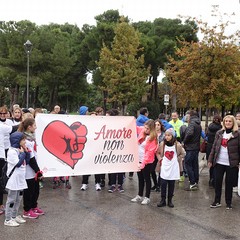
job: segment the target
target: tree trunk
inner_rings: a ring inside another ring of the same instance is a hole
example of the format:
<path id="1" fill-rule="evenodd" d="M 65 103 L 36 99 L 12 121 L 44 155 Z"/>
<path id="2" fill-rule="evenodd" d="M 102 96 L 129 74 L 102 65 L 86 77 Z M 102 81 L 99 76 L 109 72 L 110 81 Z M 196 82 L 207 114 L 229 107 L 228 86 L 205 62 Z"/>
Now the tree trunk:
<path id="1" fill-rule="evenodd" d="M 154 94 L 154 99 L 157 103 L 158 97 L 158 87 L 157 76 L 154 76 L 153 79 Z"/>
<path id="2" fill-rule="evenodd" d="M 221 107 L 222 119 L 224 118 L 225 114 L 225 106 L 222 105 Z"/>
<path id="3" fill-rule="evenodd" d="M 205 132 L 207 132 L 208 126 L 209 111 L 209 98 L 207 98 L 206 103 L 206 110 L 205 115 L 206 113 L 205 127 Z"/>

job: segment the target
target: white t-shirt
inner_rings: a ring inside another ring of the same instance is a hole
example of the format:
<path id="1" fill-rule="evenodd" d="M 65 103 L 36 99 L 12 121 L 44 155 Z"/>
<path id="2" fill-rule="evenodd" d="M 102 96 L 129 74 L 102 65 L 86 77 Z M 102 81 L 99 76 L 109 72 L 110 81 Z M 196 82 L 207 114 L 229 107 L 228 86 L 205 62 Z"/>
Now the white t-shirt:
<path id="1" fill-rule="evenodd" d="M 169 146 L 165 145 L 164 150 L 164 154 L 162 162 L 161 171 L 160 175 L 162 179 L 169 180 L 179 180 L 180 178 L 180 169 L 177 157 L 176 147 L 175 145 L 171 146 Z"/>
<path id="2" fill-rule="evenodd" d="M 222 140 L 221 145 L 221 146 L 218 158 L 217 158 L 216 162 L 219 164 L 227 166 L 230 166 L 229 159 L 227 144 L 228 140 L 232 137 L 232 133 L 227 133 L 224 131 Z"/>
<path id="3" fill-rule="evenodd" d="M 139 163 L 142 163 L 144 159 L 145 152 L 146 142 L 148 137 L 149 139 L 149 136 L 147 136 L 144 141 L 140 144 L 138 146 L 139 159 Z"/>
<path id="4" fill-rule="evenodd" d="M 16 167 L 13 172 L 7 183 L 6 188 L 10 190 L 22 190 L 27 188 L 27 184 L 25 178 L 26 169 L 26 165 L 25 160 L 24 162 L 20 167 Z M 7 174 L 8 176 L 19 161 L 19 149 L 10 147 L 8 151 L 7 157 L 8 167 Z"/>
<path id="5" fill-rule="evenodd" d="M 3 159 L 7 158 L 5 156 L 5 136 L 8 136 L 8 140 L 9 138 L 9 134 L 11 133 L 12 129 L 12 127 L 8 125 L 3 123 L 4 122 L 0 122 L 3 124 L 0 124 L 0 158 L 5 158 Z"/>
<path id="6" fill-rule="evenodd" d="M 10 135 L 11 134 L 8 133 L 4 134 L 4 147 L 5 149 L 9 149 L 10 145 L 11 147 L 10 142 Z M 12 126 L 13 123 L 12 122 L 10 119 L 6 119 L 6 121 L 4 122 L 0 121 L 0 124 L 11 126 Z"/>
<path id="7" fill-rule="evenodd" d="M 30 154 L 30 158 L 35 157 L 36 161 L 37 159 L 36 149 L 36 145 L 35 141 L 26 140 L 26 144 L 27 148 L 31 151 Z M 34 178 L 36 174 L 34 170 L 28 165 L 26 167 L 26 179 L 30 179 Z"/>

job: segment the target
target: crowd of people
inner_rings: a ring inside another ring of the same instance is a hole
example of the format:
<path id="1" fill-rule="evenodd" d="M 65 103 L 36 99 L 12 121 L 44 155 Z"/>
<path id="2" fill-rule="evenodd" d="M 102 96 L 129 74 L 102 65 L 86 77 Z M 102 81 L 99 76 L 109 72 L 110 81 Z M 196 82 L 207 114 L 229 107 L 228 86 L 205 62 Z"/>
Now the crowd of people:
<path id="1" fill-rule="evenodd" d="M 240 138 L 239 134 L 240 118 L 240 112 L 235 117 L 227 114 L 222 120 L 219 115 L 215 115 L 206 132 L 202 131 L 201 122 L 196 111 L 188 110 L 182 120 L 176 112 L 172 112 L 170 121 L 168 122 L 164 113 L 160 113 L 157 120 L 149 119 L 148 108 L 144 107 L 139 110 L 139 114 L 136 120 L 139 160 L 137 176 L 138 180 L 138 194 L 130 201 L 135 203 L 139 202 L 143 205 L 149 204 L 151 191 L 161 192 L 161 197 L 157 207 L 174 207 L 173 201 L 174 191 L 176 181 L 182 182 L 188 180 L 188 187 L 184 190 L 195 191 L 199 189 L 199 159 L 200 145 L 203 140 L 207 142 L 206 157 L 209 168 L 209 186 L 215 188 L 215 197 L 210 207 L 216 208 L 221 206 L 222 185 L 225 173 L 225 195 L 226 209 L 232 209 L 232 193 L 238 182 L 238 173 L 240 158 Z M 0 171 L 4 166 L 6 162 L 8 167 L 7 174 L 9 178 L 5 189 L 0 183 L 0 215 L 5 213 L 4 226 L 18 226 L 31 218 L 35 219 L 45 214 L 38 204 L 40 189 L 43 185 L 43 174 L 38 165 L 35 132 L 36 127 L 35 118 L 38 113 L 46 113 L 45 109 L 38 108 L 22 109 L 19 105 L 15 104 L 10 112 L 6 106 L 0 107 Z M 124 192 L 123 184 L 127 173 L 108 173 L 108 192 Z M 90 113 L 88 106 L 80 106 L 79 115 L 104 116 L 104 109 L 99 107 Z M 53 180 L 53 189 L 59 188 L 63 182 L 68 190 L 72 188 L 68 177 L 55 176 Z M 105 186 L 106 174 L 95 174 L 95 191 L 101 191 Z M 90 175 L 83 175 L 81 190 L 85 192 L 88 188 Z M 49 114 L 65 114 L 57 104 Z M 105 114 L 109 116 L 116 116 L 120 113 L 115 109 L 110 109 Z M 18 214 L 22 198 L 23 198 L 23 214 Z M 3 194 L 7 194 L 7 199 L 4 206 L 3 202 Z M 129 178 L 133 177 L 134 173 L 130 171 Z"/>

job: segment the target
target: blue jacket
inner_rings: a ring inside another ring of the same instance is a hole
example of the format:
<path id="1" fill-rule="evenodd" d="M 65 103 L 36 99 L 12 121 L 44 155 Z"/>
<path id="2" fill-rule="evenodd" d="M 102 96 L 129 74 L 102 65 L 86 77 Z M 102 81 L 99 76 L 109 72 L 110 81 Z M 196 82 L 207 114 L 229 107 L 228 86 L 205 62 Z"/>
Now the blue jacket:
<path id="1" fill-rule="evenodd" d="M 137 126 L 144 126 L 144 123 L 148 120 L 150 119 L 144 115 L 140 114 L 137 119 L 136 122 Z"/>
<path id="2" fill-rule="evenodd" d="M 170 128 L 174 128 L 173 127 L 170 123 L 165 120 L 161 119 L 160 121 L 161 121 L 165 129 L 166 130 Z"/>

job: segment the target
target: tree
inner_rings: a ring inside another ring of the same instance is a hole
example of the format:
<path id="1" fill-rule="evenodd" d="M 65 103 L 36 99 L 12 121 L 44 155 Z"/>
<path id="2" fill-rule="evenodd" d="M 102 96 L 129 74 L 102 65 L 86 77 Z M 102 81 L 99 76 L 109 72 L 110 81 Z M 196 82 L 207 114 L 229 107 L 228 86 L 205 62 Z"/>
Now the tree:
<path id="1" fill-rule="evenodd" d="M 179 40 L 180 47 L 175 50 L 176 58 L 169 56 L 169 63 L 167 67 L 167 76 L 171 83 L 173 93 L 178 94 L 178 100 L 184 104 L 186 104 L 190 99 L 192 107 L 199 107 L 201 104 L 205 106 L 206 110 L 206 123 L 205 128 L 207 128 L 208 122 L 208 110 L 211 103 L 223 105 L 231 103 L 236 103 L 239 97 L 240 85 L 240 49 L 235 43 L 237 34 L 228 36 L 225 35 L 225 30 L 229 22 L 217 24 L 213 27 L 209 27 L 208 24 L 200 20 L 196 20 L 203 35 L 203 39 L 199 43 L 189 42 L 183 40 Z"/>
<path id="2" fill-rule="evenodd" d="M 132 26 L 125 22 L 121 22 L 116 25 L 115 32 L 115 36 L 111 48 L 104 46 L 100 53 L 100 59 L 98 63 L 103 80 L 104 85 L 103 90 L 108 91 L 108 101 L 114 103 L 115 107 L 119 105 L 124 116 L 127 104 L 133 101 L 141 98 L 147 91 L 147 86 L 146 81 L 148 77 L 149 72 L 144 66 L 144 55 L 138 55 L 141 50 L 140 45 L 140 35 Z"/>

